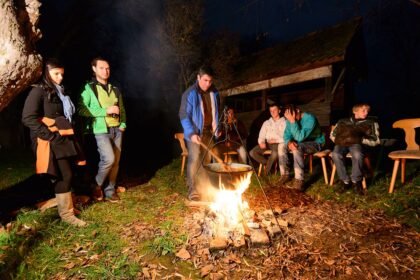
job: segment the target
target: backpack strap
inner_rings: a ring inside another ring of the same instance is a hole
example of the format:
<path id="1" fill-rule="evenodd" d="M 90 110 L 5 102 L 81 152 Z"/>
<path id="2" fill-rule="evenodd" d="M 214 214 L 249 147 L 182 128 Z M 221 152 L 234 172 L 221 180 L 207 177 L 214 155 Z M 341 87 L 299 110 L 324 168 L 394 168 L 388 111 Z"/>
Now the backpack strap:
<path id="1" fill-rule="evenodd" d="M 92 81 L 88 82 L 88 83 L 91 89 L 94 93 L 97 99 L 99 100 L 98 95 L 97 86 L 96 88 L 96 83 Z"/>
<path id="2" fill-rule="evenodd" d="M 99 100 L 98 95 L 97 87 L 97 83 L 93 81 L 92 81 L 88 82 L 88 83 L 98 100 Z M 119 98 L 119 97 L 121 94 L 120 90 L 115 86 L 112 85 L 112 88 L 117 98 Z"/>

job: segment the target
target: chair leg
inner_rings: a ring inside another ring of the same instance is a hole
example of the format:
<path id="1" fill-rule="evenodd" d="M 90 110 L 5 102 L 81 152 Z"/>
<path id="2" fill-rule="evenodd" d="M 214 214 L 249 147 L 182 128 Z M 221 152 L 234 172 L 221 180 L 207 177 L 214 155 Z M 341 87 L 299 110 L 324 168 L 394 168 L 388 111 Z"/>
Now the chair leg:
<path id="1" fill-rule="evenodd" d="M 258 177 L 260 177 L 262 169 L 262 164 L 260 163 L 258 171 Z"/>
<path id="2" fill-rule="evenodd" d="M 367 185 L 365 176 L 363 176 L 362 183 L 363 189 L 366 190 L 367 189 Z"/>
<path id="3" fill-rule="evenodd" d="M 313 154 L 310 154 L 309 157 L 309 173 L 312 174 L 313 172 Z"/>
<path id="4" fill-rule="evenodd" d="M 182 160 L 181 171 L 180 176 L 183 176 L 185 164 L 186 158 L 185 156 L 182 156 Z"/>
<path id="5" fill-rule="evenodd" d="M 394 162 L 394 164 L 392 176 L 390 185 L 389 189 L 389 193 L 392 193 L 393 192 L 396 179 L 397 174 L 400 161 L 400 159 L 396 159 Z"/>
<path id="6" fill-rule="evenodd" d="M 364 158 L 364 163 L 367 168 L 368 172 L 370 177 L 372 178 L 374 177 L 374 173 L 370 160 L 370 158 L 366 156 Z"/>
<path id="7" fill-rule="evenodd" d="M 328 184 L 328 176 L 326 166 L 326 162 L 324 157 L 322 157 L 321 160 L 323 172 L 325 183 L 327 186 Z"/>
<path id="8" fill-rule="evenodd" d="M 224 163 L 227 163 L 228 161 L 228 155 L 226 152 L 224 158 Z"/>
<path id="9" fill-rule="evenodd" d="M 405 182 L 405 175 L 406 175 L 405 171 L 406 163 L 406 159 L 402 159 L 401 162 L 401 183 L 404 184 Z"/>
<path id="10" fill-rule="evenodd" d="M 334 167 L 334 163 L 331 157 L 329 157 L 329 161 L 331 169 Z"/>
<path id="11" fill-rule="evenodd" d="M 333 164 L 331 175 L 330 181 L 330 185 L 331 187 L 334 183 L 334 179 L 336 171 L 336 166 L 337 165 Z"/>

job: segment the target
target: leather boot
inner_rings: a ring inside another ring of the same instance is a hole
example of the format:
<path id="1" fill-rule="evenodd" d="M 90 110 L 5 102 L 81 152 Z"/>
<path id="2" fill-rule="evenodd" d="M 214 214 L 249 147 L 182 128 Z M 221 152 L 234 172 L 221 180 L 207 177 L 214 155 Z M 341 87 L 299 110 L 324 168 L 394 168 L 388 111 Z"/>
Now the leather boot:
<path id="1" fill-rule="evenodd" d="M 86 226 L 86 222 L 83 221 L 75 217 L 74 213 L 72 197 L 71 192 L 66 192 L 68 193 L 64 193 L 56 194 L 58 211 L 59 215 L 64 222 L 80 227 Z"/>

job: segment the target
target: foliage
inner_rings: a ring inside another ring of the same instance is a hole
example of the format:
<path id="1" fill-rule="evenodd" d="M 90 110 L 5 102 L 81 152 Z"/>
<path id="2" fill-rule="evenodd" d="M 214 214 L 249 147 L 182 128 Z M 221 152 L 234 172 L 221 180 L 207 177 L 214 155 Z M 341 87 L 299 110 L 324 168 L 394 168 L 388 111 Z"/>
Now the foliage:
<path id="1" fill-rule="evenodd" d="M 219 86 L 228 85 L 233 78 L 234 72 L 234 66 L 238 63 L 240 58 L 239 39 L 239 34 L 234 33 L 228 30 L 223 30 L 218 32 L 211 38 L 206 43 L 205 53 L 204 58 L 205 62 L 213 68 L 216 74 L 219 81 Z"/>
<path id="2" fill-rule="evenodd" d="M 203 0 L 189 0 L 185 1 L 181 0 L 167 0 L 165 3 L 165 23 L 167 35 L 175 53 L 175 58 L 178 63 L 180 71 L 180 85 L 181 91 L 189 86 L 189 85 L 194 79 L 194 74 L 199 62 L 201 54 L 201 46 L 199 36 L 202 30 L 203 20 Z"/>

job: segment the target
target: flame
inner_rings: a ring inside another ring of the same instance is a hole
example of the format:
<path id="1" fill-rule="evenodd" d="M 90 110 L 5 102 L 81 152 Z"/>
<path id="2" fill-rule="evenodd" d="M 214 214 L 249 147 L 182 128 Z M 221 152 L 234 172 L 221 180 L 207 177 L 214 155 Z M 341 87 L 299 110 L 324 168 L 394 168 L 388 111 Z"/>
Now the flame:
<path id="1" fill-rule="evenodd" d="M 251 173 L 248 173 L 245 177 L 241 178 L 239 182 L 235 183 L 235 190 L 226 190 L 222 184 L 221 190 L 216 193 L 214 202 L 210 204 L 210 208 L 216 216 L 215 230 L 215 235 L 220 236 L 226 236 L 229 231 L 238 230 L 243 234 L 243 228 L 240 223 L 244 220 L 243 214 L 244 210 L 249 208 L 248 203 L 242 200 L 242 195 L 246 190 L 249 186 L 250 183 Z"/>

